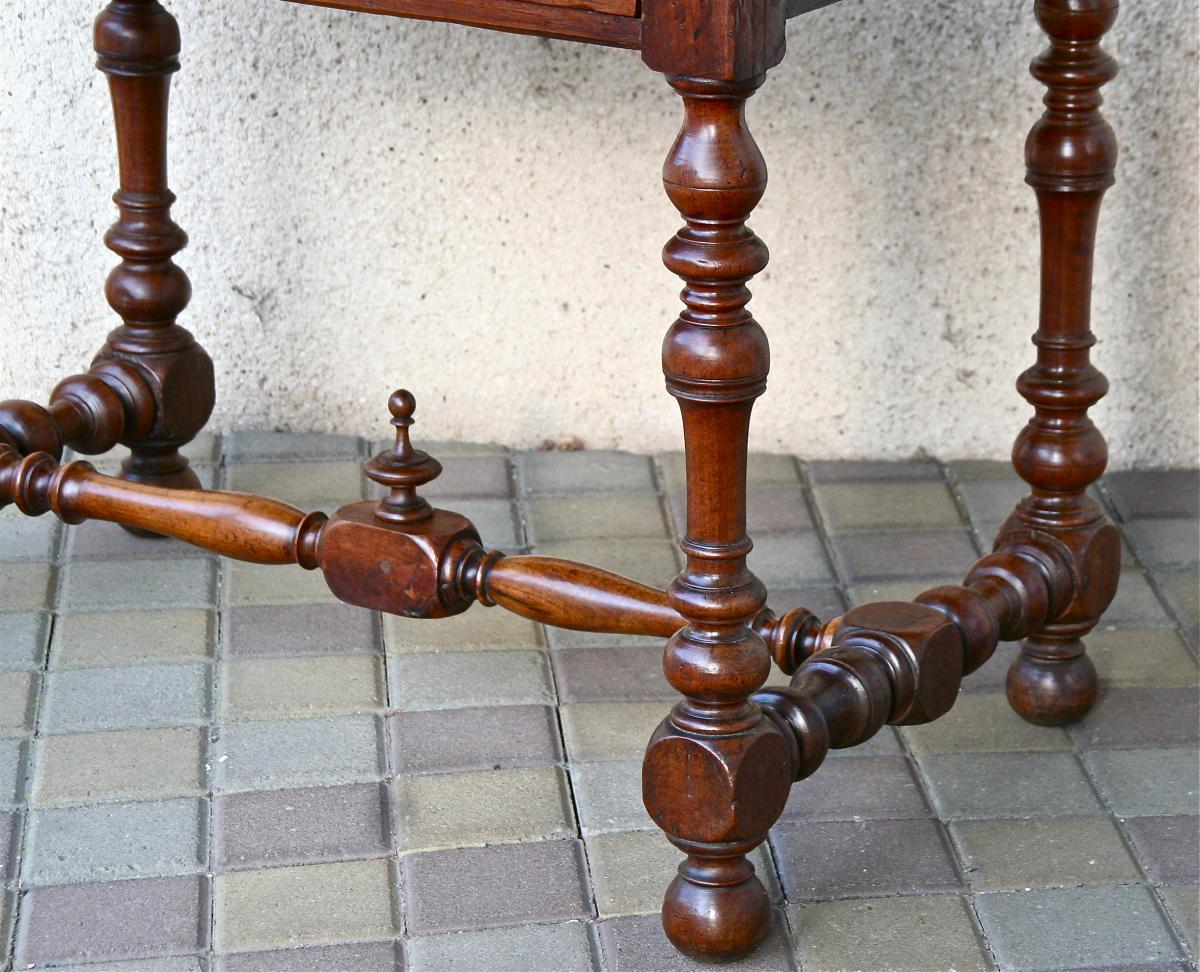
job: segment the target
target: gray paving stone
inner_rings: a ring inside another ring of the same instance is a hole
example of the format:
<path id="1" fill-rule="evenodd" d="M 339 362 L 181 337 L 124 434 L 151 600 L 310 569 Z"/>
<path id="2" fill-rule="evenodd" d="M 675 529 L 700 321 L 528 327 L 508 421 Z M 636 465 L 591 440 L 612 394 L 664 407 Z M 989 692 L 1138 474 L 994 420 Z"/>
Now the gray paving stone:
<path id="1" fill-rule="evenodd" d="M 201 873 L 206 869 L 207 856 L 205 841 L 208 813 L 207 801 L 198 799 L 177 800 L 36 810 L 30 813 L 22 882 L 29 886 L 98 882 Z"/>
<path id="2" fill-rule="evenodd" d="M 0 564 L 0 612 L 33 612 L 45 610 L 52 606 L 53 586 L 56 571 L 47 564 Z"/>
<path id="3" fill-rule="evenodd" d="M 433 500 L 494 497 L 499 498 L 508 498 L 512 488 L 509 457 L 505 454 L 459 455 L 429 452 L 439 458 L 443 468 L 439 477 L 422 488 L 422 494 Z"/>
<path id="4" fill-rule="evenodd" d="M 20 738 L 0 739 L 0 807 L 11 807 L 25 799 L 25 784 L 28 765 L 28 741 Z"/>
<path id="5" fill-rule="evenodd" d="M 553 653 L 553 668 L 559 699 L 563 702 L 646 701 L 656 700 L 674 701 L 679 694 L 667 682 L 663 672 L 662 648 L 660 644 L 605 648 L 577 648 Z"/>
<path id="6" fill-rule="evenodd" d="M 205 960 L 198 956 L 169 957 L 110 962 L 70 967 L 81 969 L 85 972 L 207 972 Z"/>
<path id="7" fill-rule="evenodd" d="M 913 819 L 909 820 L 859 820 L 781 823 L 772 830 L 770 840 L 788 901 L 865 897 L 881 895 L 938 893 L 963 890 L 964 885 L 938 821 Z"/>
<path id="8" fill-rule="evenodd" d="M 214 603 L 216 578 L 215 562 L 211 557 L 174 560 L 129 560 L 116 565 L 106 562 L 74 562 L 63 568 L 58 610 L 65 613 L 116 610 L 146 610 L 166 608 L 204 608 Z"/>
<path id="9" fill-rule="evenodd" d="M 448 618 L 432 620 L 403 618 L 393 615 L 383 615 L 384 642 L 389 653 L 447 651 L 489 651 L 513 649 L 534 649 L 544 646 L 540 626 L 501 608 L 487 608 L 477 605 L 465 613 Z"/>
<path id="10" fill-rule="evenodd" d="M 933 481 L 915 482 L 848 482 L 816 486 L 814 494 L 825 528 L 832 533 L 916 529 L 950 529 L 959 527 L 962 523 L 958 508 L 950 491 L 944 483 Z"/>
<path id="11" fill-rule="evenodd" d="M 326 434 L 259 431 L 246 431 L 226 432 L 221 441 L 223 453 L 227 463 L 241 463 L 257 461 L 318 461 L 342 459 L 360 459 L 365 457 L 365 445 L 358 437 Z"/>
<path id="12" fill-rule="evenodd" d="M 586 923 L 574 921 L 565 923 L 532 925 L 419 937 L 410 940 L 407 945 L 409 972 L 444 972 L 448 970 L 486 969 L 490 972 L 526 972 L 552 962 L 555 972 L 590 972 L 594 969 L 592 944 Z"/>
<path id="13" fill-rule="evenodd" d="M 679 562 L 676 555 L 677 549 L 672 541 L 665 539 L 583 539 L 537 544 L 532 551 L 539 556 L 555 557 L 594 565 L 651 586 L 663 588 L 679 572 Z"/>
<path id="14" fill-rule="evenodd" d="M 952 460 L 946 463 L 946 468 L 949 478 L 956 483 L 975 480 L 1017 478 L 1010 461 L 999 460 Z"/>
<path id="15" fill-rule="evenodd" d="M 526 542 L 519 521 L 514 503 L 507 499 L 476 499 L 452 499 L 444 505 L 470 520 L 479 533 L 484 544 L 489 549 L 499 549 L 509 552 L 523 551 Z M 422 494 L 427 494 L 423 487 Z"/>
<path id="16" fill-rule="evenodd" d="M 93 561 L 97 560 L 116 561 L 162 559 L 200 558 L 211 556 L 208 551 L 175 539 L 166 537 L 147 538 L 133 535 L 118 525 L 100 521 L 88 521 L 71 527 L 64 534 L 65 557 L 69 561 Z M 201 477 L 204 488 L 213 488 L 213 470 L 209 469 Z"/>
<path id="17" fill-rule="evenodd" d="M 1083 754 L 1083 759 L 1090 775 L 1096 782 L 1108 805 L 1117 816 L 1124 817 L 1196 813 L 1200 794 L 1200 773 L 1194 751 L 1183 749 L 1147 749 L 1118 751 L 1101 750 Z"/>
<path id="18" fill-rule="evenodd" d="M 1142 572 L 1137 570 L 1122 570 L 1115 598 L 1103 615 L 1102 624 L 1123 627 L 1170 627 L 1174 623 Z"/>
<path id="19" fill-rule="evenodd" d="M 1147 887 L 1127 886 L 1123 887 L 1096 887 L 982 894 L 975 898 L 975 907 L 1002 970 L 1072 970 L 1124 963 L 1149 962 L 1182 958 L 1181 951 Z"/>
<path id="20" fill-rule="evenodd" d="M 326 584 L 320 571 L 308 571 L 296 565 L 282 566 L 245 563 L 234 561 L 223 561 L 223 594 L 226 607 L 238 607 L 247 605 L 336 604 L 337 600 Z"/>
<path id="21" fill-rule="evenodd" d="M 388 723 L 391 751 L 391 768 L 398 773 L 454 772 L 538 766 L 562 762 L 563 752 L 555 709 L 547 706 L 496 706 L 394 713 Z"/>
<path id="22" fill-rule="evenodd" d="M 658 702 L 648 703 L 585 703 L 560 706 L 560 717 L 564 739 L 571 762 L 640 759 L 652 734 L 662 720 L 669 714 L 670 706 Z"/>
<path id="23" fill-rule="evenodd" d="M 981 535 L 990 540 L 996 533 L 999 527 L 1014 510 L 1017 504 L 1029 491 L 1029 486 L 1013 474 L 999 478 L 960 480 L 957 484 L 957 491 L 974 525 Z"/>
<path id="24" fill-rule="evenodd" d="M 641 759 L 598 763 L 575 763 L 570 766 L 574 797 L 581 827 L 585 835 L 620 831 L 652 829 L 656 826 L 643 806 L 641 786 Z"/>
<path id="25" fill-rule="evenodd" d="M 13 507 L 0 512 L 0 562 L 49 562 L 54 559 L 60 531 L 60 522 L 50 515 L 34 518 L 23 515 Z"/>
<path id="26" fill-rule="evenodd" d="M 808 461 L 806 468 L 810 480 L 816 485 L 846 482 L 875 482 L 925 480 L 941 480 L 941 472 L 935 463 L 926 461 L 824 460 Z"/>
<path id="27" fill-rule="evenodd" d="M 1200 741 L 1200 690 L 1192 688 L 1144 688 L 1114 689 L 1101 693 L 1094 708 L 1081 721 L 1070 728 L 1070 734 L 1081 750 L 1101 748 L 1163 748 L 1177 746 L 1190 746 L 1195 748 Z"/>
<path id="28" fill-rule="evenodd" d="M 1031 725 L 1013 713 L 1005 695 L 998 693 L 965 693 L 959 695 L 951 711 L 934 722 L 919 726 L 905 727 L 900 730 L 913 754 L 985 752 L 1067 750 L 1072 748 L 1070 738 L 1063 729 Z"/>
<path id="29" fill-rule="evenodd" d="M 1162 592 L 1168 607 L 1183 626 L 1195 626 L 1200 618 L 1200 574 L 1196 571 L 1174 571 L 1154 573 L 1155 582 Z"/>
<path id="30" fill-rule="evenodd" d="M 936 578 L 925 577 L 896 580 L 869 580 L 847 587 L 848 600 L 853 606 L 884 601 L 910 601 L 926 591 L 939 586 L 954 586 L 961 583 L 962 577 L 961 575 Z"/>
<path id="31" fill-rule="evenodd" d="M 747 483 L 750 487 L 799 485 L 802 481 L 801 471 L 794 456 L 785 454 L 753 452 L 748 455 L 747 470 Z M 686 485 L 686 464 L 684 454 L 678 451 L 659 454 L 658 459 L 667 493 L 684 493 Z"/>
<path id="32" fill-rule="evenodd" d="M 238 657 L 354 654 L 379 652 L 381 643 L 378 613 L 345 604 L 316 604 L 267 605 L 231 607 L 222 614 L 222 650 L 225 655 Z"/>
<path id="33" fill-rule="evenodd" d="M 972 888 L 978 891 L 1013 890 L 1091 884 L 1135 883 L 1140 877 L 1137 867 L 1113 821 L 1105 816 L 1033 820 L 953 821 L 948 827 L 961 857 L 964 871 Z"/>
<path id="34" fill-rule="evenodd" d="M 211 657 L 216 625 L 214 612 L 203 608 L 153 611 L 120 611 L 63 615 L 56 620 L 50 652 L 50 668 L 54 670 L 107 667 L 150 662 L 175 662 L 204 661 Z"/>
<path id="35" fill-rule="evenodd" d="M 389 855 L 391 836 L 386 786 L 376 783 L 218 795 L 214 800 L 212 819 L 215 868 L 223 870 L 337 861 Z"/>
<path id="36" fill-rule="evenodd" d="M 984 692 L 1005 693 L 1007 673 L 1013 663 L 1021 653 L 1020 643 L 1016 642 L 1001 643 L 992 656 L 983 666 L 964 678 L 961 689 L 965 693 Z"/>
<path id="37" fill-rule="evenodd" d="M 369 942 L 367 943 L 309 947 L 219 955 L 214 958 L 213 972 L 405 972 L 400 942 Z"/>
<path id="38" fill-rule="evenodd" d="M 1190 815 L 1131 818 L 1123 822 L 1136 853 L 1150 879 L 1158 883 L 1200 883 L 1200 816 Z"/>
<path id="39" fill-rule="evenodd" d="M 7 885 L 15 879 L 19 868 L 23 834 L 22 814 L 15 812 L 0 812 L 0 881 Z M 0 926 L 6 937 L 7 931 L 8 915 L 4 914 Z"/>
<path id="40" fill-rule="evenodd" d="M 844 972 L 849 969 L 895 972 L 928 972 L 937 968 L 959 972 L 989 972 L 994 969 L 966 898 L 956 895 L 928 896 L 802 903 L 794 905 L 789 910 L 797 954 L 806 972 Z"/>
<path id="41" fill-rule="evenodd" d="M 1143 517 L 1185 517 L 1194 519 L 1200 516 L 1200 474 L 1192 470 L 1140 470 L 1111 473 L 1101 481 L 1107 498 L 1125 521 Z"/>
<path id="42" fill-rule="evenodd" d="M 392 786 L 397 846 L 401 852 L 491 844 L 548 840 L 576 836 L 575 820 L 565 773 L 560 767 L 538 767 L 507 770 L 400 777 Z"/>
<path id="43" fill-rule="evenodd" d="M 0 671 L 37 670 L 44 665 L 50 628 L 48 615 L 42 612 L 0 613 Z"/>
<path id="44" fill-rule="evenodd" d="M 77 669 L 49 673 L 47 679 L 40 728 L 44 733 L 54 734 L 105 729 L 147 728 L 177 725 L 204 725 L 209 719 L 211 669 L 206 664 L 169 664 L 112 668 Z"/>
<path id="45" fill-rule="evenodd" d="M 39 677 L 31 672 L 0 672 L 0 734 L 12 735 L 26 733 L 32 731 L 34 723 L 34 712 L 38 695 Z"/>
<path id="46" fill-rule="evenodd" d="M 365 655 L 325 657 L 313 656 L 239 659 L 222 664 L 220 674 L 222 717 L 226 722 L 321 716 L 374 711 L 384 707 L 386 702 L 381 659 Z"/>
<path id="47" fill-rule="evenodd" d="M 905 752 L 901 745 L 896 728 L 884 725 L 877 733 L 864 743 L 851 748 L 841 749 L 831 749 L 827 755 L 828 759 L 856 758 L 865 757 L 904 756 Z"/>
<path id="48" fill-rule="evenodd" d="M 608 919 L 597 924 L 607 969 L 611 972 L 694 972 L 699 967 L 690 959 L 680 954 L 667 939 L 659 915 L 635 915 Z M 719 966 L 732 972 L 790 972 L 794 969 L 783 921 L 777 916 L 768 937 L 751 955 Z"/>
<path id="49" fill-rule="evenodd" d="M 214 946 L 220 952 L 352 942 L 393 937 L 398 929 L 389 862 L 383 859 L 239 871 L 217 875 L 214 880 Z"/>
<path id="50" fill-rule="evenodd" d="M 579 840 L 558 840 L 408 854 L 401 861 L 408 932 L 415 935 L 478 929 L 537 922 L 557 922 L 591 917 L 592 911 L 582 844 Z"/>
<path id="51" fill-rule="evenodd" d="M 1200 890 L 1194 885 L 1162 887 L 1157 890 L 1175 927 L 1187 944 L 1193 957 L 1200 955 Z M 1194 966 L 1188 966 L 1182 972 L 1194 972 Z"/>
<path id="52" fill-rule="evenodd" d="M 1183 687 L 1196 685 L 1200 674 L 1195 659 L 1175 630 L 1159 628 L 1133 629 L 1097 628 L 1086 637 L 1087 650 L 1097 669 L 1102 687 Z"/>
<path id="53" fill-rule="evenodd" d="M 221 454 L 222 435 L 209 431 L 202 431 L 191 441 L 180 447 L 180 454 L 187 458 L 201 476 L 208 470 L 204 469 L 218 462 Z M 88 460 L 99 468 L 103 464 L 111 463 L 116 467 L 130 455 L 130 450 L 122 445 L 118 445 L 102 456 L 73 456 Z M 74 455 L 71 450 L 67 450 L 68 454 Z"/>
<path id="54" fill-rule="evenodd" d="M 749 568 L 770 589 L 808 587 L 833 581 L 833 574 L 820 539 L 815 530 L 807 532 L 768 534 L 754 538 L 754 548 L 748 559 Z"/>
<path id="55" fill-rule="evenodd" d="M 969 534 L 964 530 L 945 530 L 841 535 L 834 538 L 834 549 L 848 583 L 858 584 L 868 580 L 892 580 L 913 577 L 960 577 L 979 556 Z"/>
<path id="56" fill-rule="evenodd" d="M 575 631 L 550 627 L 544 629 L 547 642 L 552 649 L 562 651 L 586 648 L 636 647 L 661 650 L 664 639 L 656 637 Z"/>
<path id="57" fill-rule="evenodd" d="M 534 544 L 575 539 L 627 537 L 634 538 L 666 538 L 668 531 L 663 509 L 656 494 L 646 493 L 630 495 L 601 494 L 557 497 L 533 497 L 524 504 L 525 521 L 530 542 Z"/>
<path id="58" fill-rule="evenodd" d="M 812 776 L 793 786 L 783 812 L 783 819 L 803 818 L 808 820 L 855 819 L 880 817 L 899 818 L 928 817 L 930 812 L 909 760 L 901 756 L 871 757 L 848 757 L 827 762 Z"/>
<path id="59" fill-rule="evenodd" d="M 538 705 L 554 703 L 554 695 L 546 652 L 537 651 L 506 651 L 502 652 L 453 652 L 395 655 L 388 662 L 389 699 L 393 707 L 410 710 L 489 705 Z"/>
<path id="60" fill-rule="evenodd" d="M 573 452 L 534 452 L 520 453 L 515 456 L 518 486 L 525 495 L 576 495 L 582 493 L 609 492 L 620 493 L 655 492 L 656 488 L 650 462 L 646 457 L 624 452 L 600 450 L 585 450 Z"/>
<path id="61" fill-rule="evenodd" d="M 763 534 L 778 532 L 798 532 L 814 529 L 814 522 L 804 490 L 797 485 L 769 485 L 749 488 L 747 495 L 747 530 L 751 537 L 758 537 Z M 672 524 L 678 537 L 686 533 L 686 493 L 672 493 L 668 498 Z"/>
<path id="62" fill-rule="evenodd" d="M 1086 816 L 1103 814 L 1104 810 L 1075 756 L 1069 752 L 1056 753 L 994 753 L 929 755 L 917 758 L 927 782 L 938 815 L 944 819 L 980 819 L 1014 817 Z"/>
<path id="63" fill-rule="evenodd" d="M 226 469 L 225 488 L 234 491 L 264 495 L 307 511 L 321 506 L 332 499 L 341 506 L 364 498 L 362 473 L 359 462 L 348 460 L 338 461 L 322 461 L 243 463 L 231 465 Z"/>
<path id="64" fill-rule="evenodd" d="M 133 800 L 202 794 L 206 784 L 204 732 L 191 728 L 162 728 L 125 731 L 109 731 L 45 737 L 37 741 L 32 803 L 36 806 Z"/>
<path id="65" fill-rule="evenodd" d="M 355 715 L 327 718 L 241 723 L 223 726 L 216 747 L 214 790 L 226 792 L 368 782 L 380 779 L 383 774 L 384 749 L 379 722 L 375 716 Z"/>
<path id="66" fill-rule="evenodd" d="M 204 876 L 186 876 L 31 889 L 22 899 L 16 937 L 15 963 L 21 967 L 83 961 L 98 961 L 194 953 L 208 947 L 209 893 Z"/>
<path id="67" fill-rule="evenodd" d="M 1194 567 L 1200 559 L 1200 521 L 1193 519 L 1154 519 L 1150 520 L 1136 520 L 1125 525 L 1123 531 L 1142 563 L 1153 569 L 1174 569 Z"/>

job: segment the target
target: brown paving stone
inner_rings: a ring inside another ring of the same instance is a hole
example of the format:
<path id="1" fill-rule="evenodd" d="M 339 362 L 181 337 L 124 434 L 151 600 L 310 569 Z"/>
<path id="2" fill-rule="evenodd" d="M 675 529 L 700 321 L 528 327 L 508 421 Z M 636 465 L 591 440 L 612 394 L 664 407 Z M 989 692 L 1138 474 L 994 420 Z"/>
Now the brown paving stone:
<path id="1" fill-rule="evenodd" d="M 834 548 L 848 582 L 857 583 L 871 579 L 899 579 L 909 577 L 930 577 L 961 576 L 979 556 L 969 534 L 964 529 L 899 533 L 842 535 L 834 539 Z"/>
<path id="2" fill-rule="evenodd" d="M 663 674 L 661 646 L 649 645 L 608 648 L 578 648 L 552 653 L 553 667 L 559 698 L 562 703 L 585 702 L 674 700 L 678 694 L 670 685 Z"/>
<path id="3" fill-rule="evenodd" d="M 563 761 L 563 754 L 556 713 L 551 706 L 494 706 L 395 713 L 388 721 L 393 771 L 402 774 L 515 768 L 553 764 Z"/>
<path id="4" fill-rule="evenodd" d="M 1177 632 L 1167 628 L 1121 629 L 1098 628 L 1086 636 L 1087 650 L 1097 669 L 1102 688 L 1184 687 L 1196 685 L 1200 674 L 1196 661 Z"/>
<path id="5" fill-rule="evenodd" d="M 812 529 L 814 524 L 804 491 L 798 486 L 763 486 L 749 488 L 747 495 L 747 531 L 752 538 L 767 533 L 804 531 Z M 686 494 L 682 492 L 672 493 L 668 498 L 672 524 L 677 535 L 682 536 L 686 531 Z"/>
<path id="6" fill-rule="evenodd" d="M 387 705 L 380 658 L 364 655 L 326 657 L 316 656 L 299 657 L 245 658 L 222 664 L 220 674 L 222 718 L 226 721 L 305 717 L 374 711 Z"/>
<path id="7" fill-rule="evenodd" d="M 924 480 L 941 480 L 941 472 L 935 463 L 923 461 L 895 462 L 864 460 L 818 460 L 807 462 L 806 469 L 810 480 L 816 485 L 847 482 L 878 482 Z"/>
<path id="8" fill-rule="evenodd" d="M 534 546 L 533 552 L 540 556 L 555 557 L 595 565 L 654 587 L 664 587 L 680 571 L 675 544 L 665 537 L 661 539 L 634 538 L 602 539 L 579 539 L 542 543 Z"/>
<path id="9" fill-rule="evenodd" d="M 1129 834 L 1136 853 L 1151 880 L 1161 883 L 1195 883 L 1200 881 L 1200 817 L 1194 815 L 1129 818 L 1123 822 Z"/>
<path id="10" fill-rule="evenodd" d="M 792 589 L 811 586 L 823 586 L 832 582 L 833 576 L 823 544 L 815 530 L 787 533 L 767 533 L 755 538 L 754 547 L 748 558 L 749 567 L 769 589 L 784 588 Z"/>
<path id="11" fill-rule="evenodd" d="M 747 471 L 747 483 L 749 487 L 798 485 L 802 478 L 795 458 L 791 455 L 753 452 L 748 456 Z M 686 487 L 685 460 L 684 453 L 675 451 L 660 454 L 658 458 L 663 475 L 664 484 L 669 494 L 682 493 Z"/>
<path id="12" fill-rule="evenodd" d="M 374 653 L 381 649 L 377 613 L 340 603 L 335 604 L 313 604 L 242 606 L 227 609 L 222 616 L 223 653 L 230 656 L 319 655 Z"/>
<path id="13" fill-rule="evenodd" d="M 215 866 L 222 870 L 344 860 L 387 855 L 391 846 L 386 786 L 379 783 L 219 795 L 213 800 L 213 838 Z"/>
<path id="14" fill-rule="evenodd" d="M 939 754 L 918 757 L 918 762 L 938 814 L 943 819 L 973 819 L 1102 815 L 1104 810 L 1074 754 L 1066 752 Z"/>
<path id="15" fill-rule="evenodd" d="M 383 619 L 384 637 L 387 653 L 394 654 L 445 651 L 484 651 L 533 649 L 543 647 L 540 626 L 501 608 L 487 608 L 477 605 L 465 613 L 444 619 L 430 620 L 408 619 L 386 614 Z"/>
<path id="16" fill-rule="evenodd" d="M 668 536 L 662 507 L 657 496 L 650 494 L 616 495 L 599 494 L 561 497 L 537 497 L 527 500 L 524 507 L 529 541 L 534 544 L 588 538 L 640 537 L 657 538 Z"/>
<path id="17" fill-rule="evenodd" d="M 215 957 L 212 972 L 336 972 L 403 972 L 404 966 L 401 945 L 397 942 L 382 942 L 350 944 L 229 954 Z"/>
<path id="18" fill-rule="evenodd" d="M 697 966 L 691 960 L 680 954 L 666 938 L 659 914 L 620 916 L 599 922 L 597 928 L 608 972 L 692 972 Z M 730 972 L 790 972 L 794 969 L 784 923 L 777 915 L 768 938 L 750 955 L 719 967 Z"/>
<path id="19" fill-rule="evenodd" d="M 598 833 L 654 829 L 655 825 L 646 810 L 642 800 L 641 778 L 642 760 L 626 760 L 592 763 L 573 763 L 570 767 L 574 798 L 582 829 L 587 836 Z"/>
<path id="20" fill-rule="evenodd" d="M 950 711 L 934 722 L 923 725 L 906 727 L 900 729 L 912 753 L 919 755 L 934 753 L 1068 750 L 1072 748 L 1071 738 L 1060 728 L 1036 726 L 1026 722 L 1013 712 L 1004 693 L 961 693 Z"/>
<path id="21" fill-rule="evenodd" d="M 55 670 L 85 668 L 104 668 L 149 662 L 193 662 L 207 660 L 211 655 L 216 623 L 214 611 L 202 609 L 127 611 L 69 614 L 56 619 L 50 651 L 50 669 Z"/>
<path id="22" fill-rule="evenodd" d="M 771 844 L 788 901 L 959 891 L 964 885 L 937 820 L 908 820 L 865 820 L 789 822 L 777 825 L 772 831 Z"/>
<path id="23" fill-rule="evenodd" d="M 1070 727 L 1070 734 L 1081 750 L 1104 748 L 1155 748 L 1186 745 L 1195 747 L 1200 738 L 1200 692 L 1195 688 L 1145 689 L 1114 689 L 1101 693 L 1094 708 L 1078 723 Z"/>
<path id="24" fill-rule="evenodd" d="M 930 812 L 908 759 L 899 756 L 885 757 L 848 757 L 827 761 L 814 775 L 793 785 L 782 819 L 837 820 L 884 817 L 898 818 L 927 817 Z"/>
<path id="25" fill-rule="evenodd" d="M 579 840 L 558 840 L 410 854 L 401 859 L 408 931 L 415 935 L 518 924 L 588 918 L 592 915 L 582 844 Z"/>
<path id="26" fill-rule="evenodd" d="M 560 716 L 564 738 L 569 758 L 580 762 L 641 758 L 652 733 L 669 713 L 670 706 L 660 702 L 629 703 L 579 703 L 560 706 Z"/>
<path id="27" fill-rule="evenodd" d="M 40 888 L 27 892 L 22 900 L 16 938 L 16 963 L 22 967 L 71 961 L 99 961 L 191 953 L 207 947 L 209 899 L 207 880 L 201 876 L 161 878 Z"/>
<path id="28" fill-rule="evenodd" d="M 990 659 L 974 672 L 964 678 L 962 684 L 962 692 L 1005 692 L 1007 672 L 1020 653 L 1020 644 L 1016 642 L 1001 643 Z"/>
<path id="29" fill-rule="evenodd" d="M 554 972 L 594 972 L 592 935 L 589 922 L 571 921 L 549 924 L 538 924 L 424 936 L 411 939 L 406 943 L 407 969 L 411 972 L 447 972 L 451 970 L 486 970 L 490 972 L 531 972 L 551 962 Z"/>
<path id="30" fill-rule="evenodd" d="M 939 481 L 922 482 L 878 482 L 829 484 L 815 488 L 814 493 L 824 526 L 831 533 L 866 531 L 958 528 L 962 522 L 958 508 L 947 486 Z"/>

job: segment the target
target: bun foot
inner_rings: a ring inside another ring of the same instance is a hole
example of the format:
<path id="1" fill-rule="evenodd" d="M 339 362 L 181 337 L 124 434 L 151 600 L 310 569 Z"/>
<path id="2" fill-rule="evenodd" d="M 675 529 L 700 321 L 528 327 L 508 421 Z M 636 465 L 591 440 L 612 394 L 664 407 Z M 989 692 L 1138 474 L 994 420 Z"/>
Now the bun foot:
<path id="1" fill-rule="evenodd" d="M 669 886 L 664 900 L 662 921 L 667 937 L 676 948 L 695 959 L 707 962 L 731 961 L 749 953 L 766 938 L 771 926 L 771 909 L 767 892 L 750 863 L 741 857 L 735 861 L 707 862 L 690 858 L 680 866 L 680 873 Z M 736 876 L 743 878 L 732 884 L 723 883 Z"/>
<path id="2" fill-rule="evenodd" d="M 1008 671 L 1006 687 L 1008 700 L 1014 711 L 1028 722 L 1044 726 L 1059 726 L 1078 720 L 1092 708 L 1098 693 L 1098 679 L 1094 664 L 1084 652 L 1082 642 L 1052 643 L 1029 639 L 1023 645 L 1022 651 Z"/>

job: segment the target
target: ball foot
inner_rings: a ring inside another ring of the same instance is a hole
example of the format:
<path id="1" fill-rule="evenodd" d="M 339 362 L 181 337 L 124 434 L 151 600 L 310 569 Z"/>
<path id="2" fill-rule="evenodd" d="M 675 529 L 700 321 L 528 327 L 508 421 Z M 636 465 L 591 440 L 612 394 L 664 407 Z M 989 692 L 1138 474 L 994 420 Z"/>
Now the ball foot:
<path id="1" fill-rule="evenodd" d="M 1076 639 L 1066 643 L 1029 639 L 1024 644 L 1021 653 L 1009 669 L 1006 686 L 1009 703 L 1015 712 L 1028 722 L 1044 726 L 1059 726 L 1078 720 L 1092 708 L 1098 693 L 1098 677 L 1093 663 L 1084 652 L 1083 644 Z"/>
<path id="2" fill-rule="evenodd" d="M 700 961 L 713 963 L 731 961 L 750 953 L 766 938 L 771 926 L 771 910 L 768 894 L 749 862 L 741 857 L 739 871 L 746 876 L 735 884 L 706 883 L 715 877 L 712 862 L 701 862 L 689 857 L 669 887 L 664 900 L 662 920 L 667 937 L 678 950 Z M 718 880 L 727 879 L 723 873 Z"/>

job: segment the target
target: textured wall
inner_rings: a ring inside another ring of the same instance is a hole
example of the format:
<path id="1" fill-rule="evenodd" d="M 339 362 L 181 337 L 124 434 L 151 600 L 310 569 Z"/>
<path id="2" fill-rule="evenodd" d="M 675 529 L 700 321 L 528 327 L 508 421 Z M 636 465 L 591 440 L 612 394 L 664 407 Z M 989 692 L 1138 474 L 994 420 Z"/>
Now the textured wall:
<path id="1" fill-rule="evenodd" d="M 184 319 L 214 355 L 219 380 L 218 426 L 385 432 L 387 393 L 401 382 L 419 394 L 424 438 L 460 437 L 529 445 L 549 436 L 578 435 L 591 447 L 675 448 L 678 413 L 662 387 L 657 353 L 680 285 L 659 263 L 659 248 L 679 223 L 657 180 L 681 113 L 674 95 L 630 53 L 263 1 L 174 0 L 184 33 L 184 71 L 176 77 L 172 134 L 176 216 L 193 240 L 182 259 L 196 290 Z M 1039 111 L 1040 90 L 1024 69 L 1043 43 L 1025 0 L 846 0 L 789 25 L 790 56 L 751 104 L 750 118 L 772 170 L 772 186 L 753 223 L 775 258 L 756 286 L 755 310 L 774 342 L 773 384 L 756 411 L 754 446 L 826 457 L 935 455 L 1002 457 L 1027 412 L 1012 383 L 1034 353 L 1028 341 L 1036 319 L 1035 197 L 1023 184 L 1022 138 Z M 1108 44 L 1124 71 L 1108 91 L 1108 114 L 1124 146 L 1118 180 L 1102 218 L 1096 301 L 1097 358 L 1114 390 L 1095 412 L 1111 440 L 1114 465 L 1197 461 L 1197 30 L 1195 0 L 1142 0 L 1128 5 Z M 85 364 L 113 322 L 100 288 L 113 259 L 98 240 L 114 216 L 115 163 L 103 81 L 91 68 L 89 24 L 100 0 L 48 4 L 0 3 L 0 324 L 0 386 L 6 394 L 43 399 L 57 378 Z"/>

